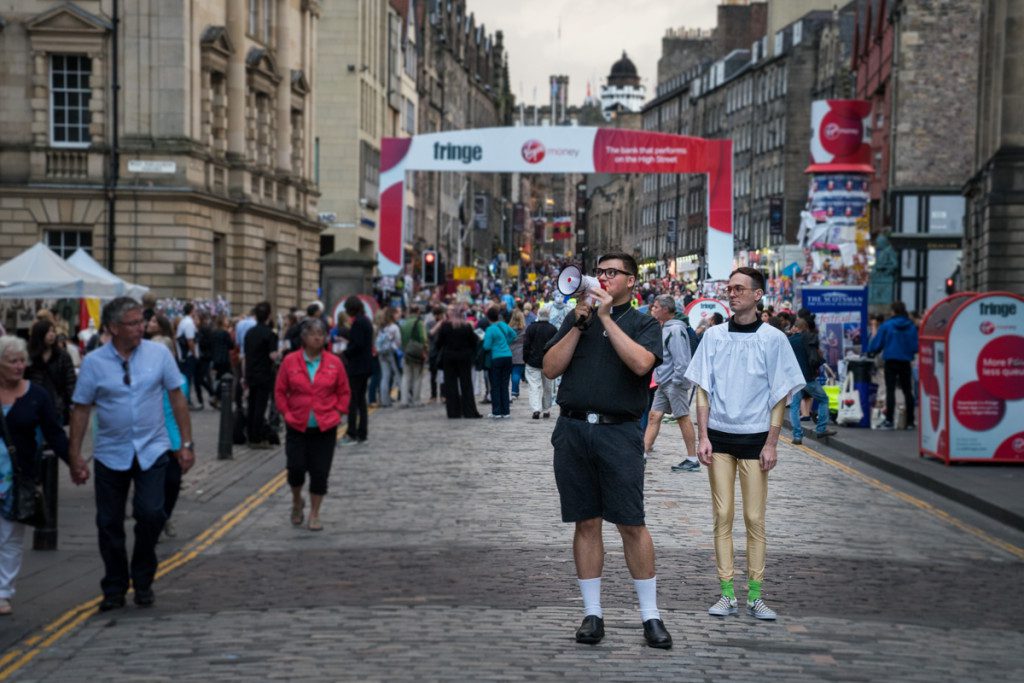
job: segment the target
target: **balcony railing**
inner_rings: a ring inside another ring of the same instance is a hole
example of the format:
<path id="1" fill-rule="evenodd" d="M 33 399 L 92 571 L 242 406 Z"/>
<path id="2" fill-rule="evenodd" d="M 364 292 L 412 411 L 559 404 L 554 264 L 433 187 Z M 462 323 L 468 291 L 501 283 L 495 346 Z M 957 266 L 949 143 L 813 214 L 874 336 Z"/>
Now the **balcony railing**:
<path id="1" fill-rule="evenodd" d="M 87 151 L 81 150 L 47 150 L 46 155 L 46 178 L 58 180 L 79 179 L 84 179 L 88 177 L 89 156 Z"/>

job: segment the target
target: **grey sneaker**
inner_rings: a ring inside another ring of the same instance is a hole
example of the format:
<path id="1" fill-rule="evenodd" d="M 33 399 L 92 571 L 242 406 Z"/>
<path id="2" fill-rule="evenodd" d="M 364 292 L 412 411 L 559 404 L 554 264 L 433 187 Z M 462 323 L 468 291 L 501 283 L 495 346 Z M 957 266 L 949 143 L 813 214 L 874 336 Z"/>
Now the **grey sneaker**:
<path id="1" fill-rule="evenodd" d="M 708 614 L 714 616 L 729 616 L 738 614 L 738 601 L 734 598 L 729 598 L 722 594 L 717 602 L 708 609 Z"/>
<path id="2" fill-rule="evenodd" d="M 803 442 L 801 437 L 793 437 L 792 440 L 792 445 L 802 445 Z"/>
<path id="3" fill-rule="evenodd" d="M 775 620 L 777 616 L 776 612 L 767 606 L 763 599 L 759 598 L 752 604 L 747 603 L 747 614 L 758 619 L 765 620 Z"/>
<path id="4" fill-rule="evenodd" d="M 671 470 L 675 472 L 700 472 L 700 466 L 699 462 L 694 462 L 689 460 L 685 460 L 680 463 L 671 467 Z"/>

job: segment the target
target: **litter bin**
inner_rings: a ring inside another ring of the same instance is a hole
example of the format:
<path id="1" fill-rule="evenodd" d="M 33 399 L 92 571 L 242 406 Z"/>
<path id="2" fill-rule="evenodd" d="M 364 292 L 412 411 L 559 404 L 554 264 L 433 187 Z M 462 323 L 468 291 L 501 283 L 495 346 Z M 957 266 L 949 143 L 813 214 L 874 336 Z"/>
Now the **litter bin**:
<path id="1" fill-rule="evenodd" d="M 859 394 L 863 416 L 861 420 L 856 426 L 870 429 L 871 421 L 871 414 L 877 392 L 877 384 L 872 382 L 872 376 L 874 369 L 874 359 L 863 358 L 849 359 L 847 363 L 847 371 L 853 374 L 855 387 Z"/>

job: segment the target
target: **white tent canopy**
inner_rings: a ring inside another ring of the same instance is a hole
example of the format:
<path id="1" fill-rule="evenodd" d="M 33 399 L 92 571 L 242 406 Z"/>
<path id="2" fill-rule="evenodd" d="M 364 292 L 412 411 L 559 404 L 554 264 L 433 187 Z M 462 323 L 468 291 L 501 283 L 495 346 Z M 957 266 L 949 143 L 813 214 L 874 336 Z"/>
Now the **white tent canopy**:
<path id="1" fill-rule="evenodd" d="M 0 298 L 45 298 L 49 299 L 95 297 L 110 298 L 118 295 L 118 287 L 112 283 L 81 270 L 63 260 L 44 244 L 40 242 L 0 266 Z"/>
<path id="2" fill-rule="evenodd" d="M 106 269 L 82 248 L 78 248 L 72 255 L 67 258 L 67 262 L 78 269 L 121 288 L 117 296 L 128 296 L 140 301 L 143 294 L 149 291 L 147 287 L 126 282 Z"/>

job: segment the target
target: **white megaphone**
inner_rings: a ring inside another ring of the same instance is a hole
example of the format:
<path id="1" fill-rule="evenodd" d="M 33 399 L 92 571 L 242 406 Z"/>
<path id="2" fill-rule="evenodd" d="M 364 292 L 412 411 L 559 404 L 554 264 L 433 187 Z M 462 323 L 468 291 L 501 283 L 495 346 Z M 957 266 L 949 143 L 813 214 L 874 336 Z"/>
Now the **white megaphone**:
<path id="1" fill-rule="evenodd" d="M 601 288 L 600 281 L 594 277 L 582 274 L 581 269 L 575 265 L 567 265 L 560 272 L 557 279 L 557 287 L 559 292 L 567 297 L 587 296 L 587 303 L 593 306 L 597 304 L 593 296 L 587 294 L 588 289 Z"/>

